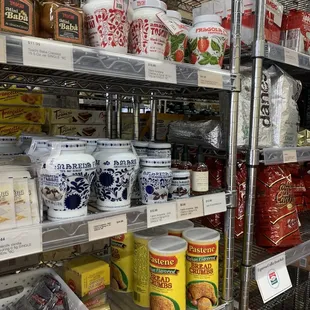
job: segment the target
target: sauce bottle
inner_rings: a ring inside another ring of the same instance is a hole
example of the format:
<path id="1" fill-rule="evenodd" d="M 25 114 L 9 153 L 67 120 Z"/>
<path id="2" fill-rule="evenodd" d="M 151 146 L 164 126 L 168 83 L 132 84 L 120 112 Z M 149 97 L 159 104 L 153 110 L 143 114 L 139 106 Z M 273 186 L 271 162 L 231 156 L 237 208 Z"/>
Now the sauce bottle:
<path id="1" fill-rule="evenodd" d="M 172 153 L 171 168 L 172 170 L 176 170 L 179 169 L 180 163 L 179 156 L 179 152 L 178 152 L 176 144 L 174 144 L 172 148 Z"/>
<path id="2" fill-rule="evenodd" d="M 179 167 L 180 170 L 192 170 L 192 163 L 189 161 L 188 156 L 188 147 L 189 146 L 185 145 L 184 144 L 183 149 L 181 160 L 181 163 Z"/>
<path id="3" fill-rule="evenodd" d="M 196 156 L 197 161 L 192 167 L 191 177 L 191 181 L 192 195 L 199 195 L 207 193 L 209 189 L 209 173 L 207 165 L 203 162 L 205 162 L 202 146 L 199 146 L 197 152 L 197 158 Z"/>

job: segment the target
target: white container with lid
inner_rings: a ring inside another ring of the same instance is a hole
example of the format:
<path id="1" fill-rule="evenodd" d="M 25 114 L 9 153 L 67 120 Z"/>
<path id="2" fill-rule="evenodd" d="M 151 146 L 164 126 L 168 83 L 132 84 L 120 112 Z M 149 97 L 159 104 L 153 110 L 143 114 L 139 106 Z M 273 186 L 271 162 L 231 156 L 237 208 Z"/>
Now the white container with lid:
<path id="1" fill-rule="evenodd" d="M 191 228 L 184 231 L 182 235 L 187 241 L 192 242 L 199 243 L 203 243 L 207 242 L 209 243 L 216 242 L 220 240 L 220 233 L 217 231 L 209 228 L 203 227 L 194 227 L 196 228 Z"/>
<path id="2" fill-rule="evenodd" d="M 171 144 L 169 143 L 159 143 L 151 142 L 148 144 L 147 155 L 147 156 L 154 157 L 160 157 L 167 158 L 171 158 Z"/>
<path id="3" fill-rule="evenodd" d="M 25 150 L 25 154 L 27 154 L 30 158 L 33 163 L 37 163 L 42 162 L 43 159 L 49 155 L 50 151 L 48 147 L 48 142 L 52 139 L 48 138 L 44 138 L 36 137 L 34 139 L 33 137 L 31 144 L 28 149 Z"/>
<path id="4" fill-rule="evenodd" d="M 147 150 L 149 143 L 150 142 L 144 141 L 138 141 L 134 140 L 133 142 L 132 140 L 132 143 L 139 157 L 140 156 L 147 155 Z"/>
<path id="5" fill-rule="evenodd" d="M 228 39 L 228 35 L 225 29 L 221 25 L 221 18 L 217 15 L 202 15 L 194 18 L 194 24 L 189 33 L 190 58 L 190 62 L 199 66 L 208 67 L 216 69 L 220 69 L 222 67 L 224 55 Z"/>
<path id="6" fill-rule="evenodd" d="M 98 151 L 95 152 L 94 156 L 96 160 L 96 185 L 95 183 L 97 198 L 97 208 L 100 210 L 105 211 L 129 208 L 131 205 L 131 197 L 133 184 L 137 174 L 139 166 L 139 158 L 132 150 L 132 145 L 130 140 L 100 140 L 97 142 L 98 146 Z"/>
<path id="7" fill-rule="evenodd" d="M 188 220 L 184 220 L 177 222 L 168 224 L 164 226 L 164 227 L 168 229 L 168 234 L 171 235 L 175 236 L 182 237 L 183 230 L 184 231 L 188 229 L 194 227 L 194 223 L 192 221 Z"/>
<path id="8" fill-rule="evenodd" d="M 0 136 L 0 155 L 1 157 L 14 156 L 21 155 L 23 152 L 21 148 L 17 146 L 17 138 L 13 136 Z"/>
<path id="9" fill-rule="evenodd" d="M 90 193 L 90 185 L 95 174 L 96 165 L 94 157 L 85 153 L 86 143 L 82 141 L 62 141 L 49 141 L 48 146 L 50 150 L 50 154 L 42 165 L 41 174 L 40 188 L 45 206 L 48 208 L 48 219 L 54 221 L 79 217 L 87 215 L 87 205 Z"/>
<path id="10" fill-rule="evenodd" d="M 163 158 L 147 157 L 145 158 L 141 158 L 140 166 L 141 168 L 139 174 L 139 183 L 141 194 L 141 199 L 143 204 L 147 204 L 162 203 L 167 202 L 168 195 L 169 189 L 171 185 L 172 179 L 171 160 L 170 158 Z"/>
<path id="11" fill-rule="evenodd" d="M 168 36 L 168 31 L 166 27 L 158 18 L 156 14 L 161 13 L 165 13 L 167 9 L 167 5 L 163 1 L 157 0 L 145 0 L 141 1 L 135 1 L 132 3 L 133 15 L 133 20 L 130 27 L 130 36 L 129 51 L 134 54 L 160 60 L 164 60 L 164 54 L 166 43 Z"/>
<path id="12" fill-rule="evenodd" d="M 100 47 L 108 51 L 125 54 L 127 53 L 128 41 L 128 36 L 129 26 L 127 20 L 127 8 L 124 1 L 104 0 L 87 0 L 86 4 L 82 7 L 85 14 L 85 18 L 87 25 L 89 42 L 92 47 Z"/>
<path id="13" fill-rule="evenodd" d="M 179 62 L 184 62 L 187 46 L 188 38 L 189 26 L 182 23 L 181 20 L 182 19 L 181 14 L 177 11 L 171 10 L 167 10 L 167 15 L 169 19 L 177 25 L 179 29 L 178 33 L 174 35 L 170 33 L 169 34 L 167 41 L 164 55 L 166 60 L 174 61 Z"/>
<path id="14" fill-rule="evenodd" d="M 98 138 L 80 138 L 80 141 L 82 141 L 86 142 L 86 148 L 85 152 L 92 155 L 95 151 L 97 147 L 97 144 Z"/>
<path id="15" fill-rule="evenodd" d="M 188 198 L 190 194 L 190 171 L 186 170 L 173 170 L 173 177 L 171 186 L 169 190 L 169 194 L 168 198 L 173 200 L 177 199 Z"/>

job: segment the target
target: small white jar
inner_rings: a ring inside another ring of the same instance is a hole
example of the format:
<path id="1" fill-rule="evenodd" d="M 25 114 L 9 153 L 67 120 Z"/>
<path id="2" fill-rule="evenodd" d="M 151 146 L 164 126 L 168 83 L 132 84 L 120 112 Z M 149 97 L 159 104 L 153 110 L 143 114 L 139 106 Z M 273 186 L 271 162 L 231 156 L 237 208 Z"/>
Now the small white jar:
<path id="1" fill-rule="evenodd" d="M 82 141 L 86 142 L 86 148 L 85 153 L 92 155 L 95 151 L 97 147 L 97 142 L 99 138 L 80 138 L 80 141 Z"/>
<path id="2" fill-rule="evenodd" d="M 98 140 L 98 151 L 95 152 L 94 156 L 96 160 L 96 183 L 95 183 L 97 198 L 97 208 L 102 211 L 107 211 L 130 208 L 131 204 L 131 197 L 133 184 L 139 167 L 139 159 L 137 155 L 132 152 L 132 146 L 131 141 L 125 140 Z"/>
<path id="3" fill-rule="evenodd" d="M 17 138 L 13 136 L 0 136 L 0 156 L 3 157 L 11 156 L 15 156 L 23 154 L 23 152 L 21 148 L 17 146 Z"/>
<path id="4" fill-rule="evenodd" d="M 87 215 L 87 205 L 90 193 L 90 185 L 95 174 L 96 165 L 94 157 L 85 153 L 86 143 L 82 141 L 49 141 L 48 144 L 50 154 L 42 165 L 41 172 L 40 188 L 45 206 L 48 208 L 48 219 L 54 221 L 75 218 Z"/>
<path id="5" fill-rule="evenodd" d="M 86 4 L 83 6 L 88 32 L 88 37 L 90 45 L 94 47 L 99 47 L 103 48 L 107 51 L 118 53 L 126 54 L 128 46 L 128 36 L 129 26 L 127 20 L 127 13 L 124 1 L 104 0 L 87 0 Z"/>
<path id="6" fill-rule="evenodd" d="M 145 0 L 141 1 L 133 1 L 132 6 L 133 10 L 133 19 L 130 28 L 130 46 L 129 51 L 134 54 L 160 60 L 164 60 L 164 54 L 166 43 L 168 36 L 168 31 L 166 27 L 158 18 L 156 14 L 161 13 L 165 13 L 167 9 L 167 5 L 163 2 L 159 0 Z"/>
<path id="7" fill-rule="evenodd" d="M 169 189 L 171 185 L 172 179 L 171 160 L 170 158 L 161 158 L 148 157 L 142 158 L 140 164 L 141 168 L 139 174 L 139 182 L 141 194 L 141 199 L 143 204 L 147 204 L 162 203 L 167 202 Z"/>
<path id="8" fill-rule="evenodd" d="M 177 199 L 188 198 L 190 194 L 190 171 L 186 170 L 173 170 L 173 177 L 171 186 L 169 189 L 169 194 L 168 198 L 173 200 Z"/>
<path id="9" fill-rule="evenodd" d="M 139 157 L 140 156 L 147 155 L 147 150 L 149 142 L 143 141 L 132 141 L 133 147 L 134 145 L 135 150 Z"/>
<path id="10" fill-rule="evenodd" d="M 147 155 L 147 156 L 154 157 L 171 158 L 171 144 L 169 143 L 156 143 L 152 142 L 148 144 Z"/>
<path id="11" fill-rule="evenodd" d="M 216 69 L 221 69 L 228 38 L 228 35 L 226 31 L 221 25 L 221 18 L 216 15 L 202 15 L 194 18 L 194 25 L 189 32 L 190 59 L 190 62 L 198 66 L 208 67 Z"/>

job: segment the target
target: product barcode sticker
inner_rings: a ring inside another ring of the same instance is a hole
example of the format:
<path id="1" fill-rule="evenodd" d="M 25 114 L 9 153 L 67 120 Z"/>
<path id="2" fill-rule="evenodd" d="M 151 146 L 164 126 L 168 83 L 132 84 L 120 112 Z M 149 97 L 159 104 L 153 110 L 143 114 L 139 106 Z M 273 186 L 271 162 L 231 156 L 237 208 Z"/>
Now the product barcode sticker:
<path id="1" fill-rule="evenodd" d="M 109 237 L 121 234 L 127 233 L 127 218 L 126 214 L 122 214 L 116 216 L 100 219 L 88 222 L 88 227 L 89 241 L 92 241 Z"/>
<path id="2" fill-rule="evenodd" d="M 41 252 L 42 252 L 42 228 L 40 224 L 35 226 L 30 226 L 1 231 L 0 234 L 0 261 Z"/>
<path id="3" fill-rule="evenodd" d="M 7 61 L 6 43 L 6 37 L 2 36 L 0 36 L 0 63 L 6 63 Z"/>
<path id="4" fill-rule="evenodd" d="M 147 227 L 149 228 L 158 226 L 166 224 L 177 221 L 176 203 L 174 202 L 170 202 L 172 203 L 165 203 L 150 205 L 147 206 Z"/>
<path id="5" fill-rule="evenodd" d="M 26 66 L 32 66 L 36 67 L 53 69 L 57 70 L 74 71 L 73 66 L 73 49 L 72 44 L 64 43 L 42 39 L 39 39 L 31 37 L 23 37 L 23 64 Z"/>
<path id="6" fill-rule="evenodd" d="M 285 63 L 291 65 L 299 67 L 299 62 L 298 53 L 295 51 L 288 48 L 284 48 L 284 58 Z"/>
<path id="7" fill-rule="evenodd" d="M 177 205 L 177 216 L 178 220 L 192 219 L 193 218 L 199 217 L 204 215 L 203 202 L 202 198 L 200 197 L 196 197 L 198 198 L 180 199 L 176 201 Z"/>
<path id="8" fill-rule="evenodd" d="M 161 12 L 156 14 L 159 20 L 163 21 L 162 22 L 166 27 L 172 35 L 175 35 L 181 32 L 182 31 L 176 23 L 167 16 L 165 12 Z"/>
<path id="9" fill-rule="evenodd" d="M 208 215 L 216 213 L 225 212 L 227 208 L 226 205 L 226 196 L 224 192 L 220 193 L 211 194 L 203 196 L 204 210 L 204 215 Z"/>
<path id="10" fill-rule="evenodd" d="M 219 73 L 214 72 L 210 71 L 200 71 L 202 70 L 198 71 L 198 86 L 200 87 L 215 88 L 222 89 L 223 87 L 223 78 L 221 74 Z"/>
<path id="11" fill-rule="evenodd" d="M 145 79 L 149 81 L 159 82 L 166 83 L 176 84 L 177 82 L 176 69 L 176 65 L 167 63 L 145 62 Z"/>
<path id="12" fill-rule="evenodd" d="M 264 261 L 260 263 L 255 266 L 255 276 L 264 304 L 287 290 L 292 287 L 292 285 L 289 274 L 287 269 L 286 262 L 285 252 L 284 252 Z"/>
<path id="13" fill-rule="evenodd" d="M 296 150 L 283 150 L 283 163 L 290 163 L 297 162 L 297 155 Z"/>

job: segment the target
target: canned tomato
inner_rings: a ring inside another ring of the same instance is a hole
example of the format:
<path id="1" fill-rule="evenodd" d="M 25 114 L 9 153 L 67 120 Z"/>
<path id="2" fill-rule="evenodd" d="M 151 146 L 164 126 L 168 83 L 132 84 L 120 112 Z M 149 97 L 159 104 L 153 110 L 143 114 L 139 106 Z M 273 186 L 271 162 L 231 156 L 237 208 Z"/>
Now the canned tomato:
<path id="1" fill-rule="evenodd" d="M 134 244 L 133 233 L 128 233 L 115 236 L 111 238 L 111 253 L 112 251 L 111 260 L 111 286 L 115 291 L 122 292 L 133 292 L 133 260 Z"/>
<path id="2" fill-rule="evenodd" d="M 150 278 L 150 310 L 164 309 L 166 310 L 185 309 L 186 307 L 186 281 L 185 258 L 187 246 L 187 242 L 182 238 L 174 236 L 165 236 L 161 237 L 155 238 L 149 242 L 149 256 Z"/>
<path id="3" fill-rule="evenodd" d="M 220 237 L 219 232 L 208 228 L 198 227 L 196 228 L 191 228 L 183 232 L 183 238 L 188 242 L 188 246 L 186 258 L 186 264 L 187 280 L 186 289 L 187 307 L 190 309 L 214 309 L 218 304 L 218 300 L 219 296 L 218 291 L 218 244 Z"/>

